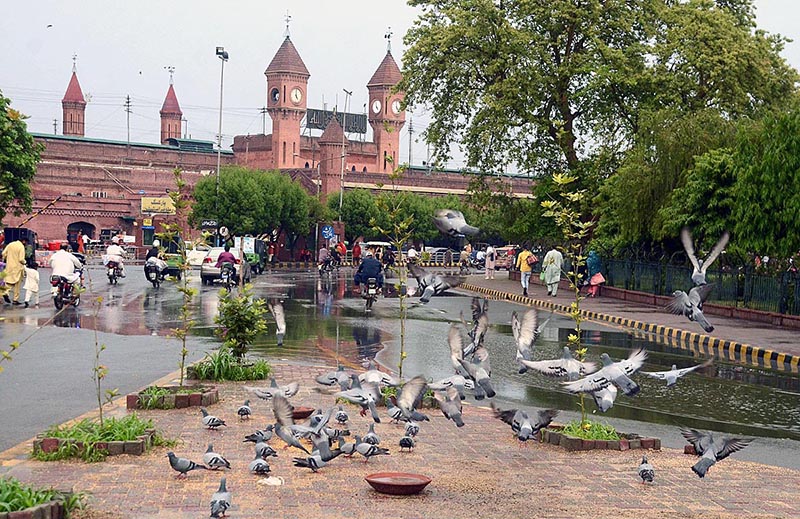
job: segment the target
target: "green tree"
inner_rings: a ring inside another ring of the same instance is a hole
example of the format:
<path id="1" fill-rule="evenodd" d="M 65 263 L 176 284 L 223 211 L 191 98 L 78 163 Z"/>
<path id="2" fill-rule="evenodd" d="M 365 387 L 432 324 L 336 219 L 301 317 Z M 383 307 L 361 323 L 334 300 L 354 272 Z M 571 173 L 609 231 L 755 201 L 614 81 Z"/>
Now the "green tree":
<path id="1" fill-rule="evenodd" d="M 352 243 L 360 236 L 362 236 L 368 239 L 374 237 L 374 231 L 369 222 L 378 217 L 378 209 L 375 196 L 368 190 L 364 189 L 356 189 L 343 192 L 342 203 L 342 220 L 345 224 L 345 233 L 346 239 Z M 338 197 L 330 196 L 327 201 L 328 210 L 332 213 L 338 212 Z"/>
<path id="2" fill-rule="evenodd" d="M 32 136 L 28 133 L 24 115 L 10 107 L 11 101 L 0 92 L 0 223 L 5 216 L 10 206 L 14 205 L 13 214 L 18 215 L 32 210 L 32 195 L 30 184 L 36 174 L 36 166 L 40 159 L 40 154 L 44 147 L 40 144 L 35 143 Z"/>

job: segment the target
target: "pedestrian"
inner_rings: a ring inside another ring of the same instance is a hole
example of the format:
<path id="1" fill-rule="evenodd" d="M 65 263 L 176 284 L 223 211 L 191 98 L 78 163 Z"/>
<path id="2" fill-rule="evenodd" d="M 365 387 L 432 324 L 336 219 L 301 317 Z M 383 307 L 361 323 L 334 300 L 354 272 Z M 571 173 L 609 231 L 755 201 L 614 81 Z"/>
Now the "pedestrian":
<path id="1" fill-rule="evenodd" d="M 563 266 L 563 255 L 554 247 L 545 255 L 542 264 L 544 275 L 544 282 L 547 284 L 548 296 L 556 296 L 561 275 L 561 271 Z"/>
<path id="2" fill-rule="evenodd" d="M 593 250 L 589 252 L 586 263 L 587 263 L 587 268 L 589 279 L 589 287 L 587 291 L 589 297 L 596 297 L 598 294 L 600 285 L 605 282 L 605 279 L 601 272 L 601 260 L 599 255 Z"/>
<path id="3" fill-rule="evenodd" d="M 77 243 L 78 247 L 77 252 L 82 253 L 80 254 L 85 254 L 86 251 L 85 246 L 84 236 L 82 232 L 80 231 L 78 232 Z"/>
<path id="4" fill-rule="evenodd" d="M 25 247 L 29 241 L 25 236 L 17 240 L 10 243 L 3 249 L 2 257 L 6 264 L 5 271 L 5 275 L 6 293 L 3 294 L 4 301 L 8 304 L 12 304 L 12 301 L 7 293 L 13 291 L 13 305 L 21 305 L 19 298 L 25 274 L 26 256 L 26 251 Z"/>
<path id="5" fill-rule="evenodd" d="M 353 263 L 354 266 L 358 266 L 360 264 L 362 251 L 361 246 L 359 241 L 356 241 L 354 244 L 352 249 Z"/>
<path id="6" fill-rule="evenodd" d="M 270 242 L 270 244 L 268 248 L 268 261 L 271 265 L 274 261 L 275 251 L 275 247 L 274 242 Z"/>
<path id="7" fill-rule="evenodd" d="M 530 247 L 527 243 L 522 245 L 522 251 L 517 255 L 516 264 L 516 268 L 520 270 L 521 274 L 521 283 L 523 290 L 523 296 L 527 297 L 528 293 L 529 283 L 532 272 L 533 266 L 538 260 L 530 250 Z"/>
<path id="8" fill-rule="evenodd" d="M 81 236 L 83 244 L 84 251 L 87 252 L 89 251 L 90 239 L 91 238 L 87 235 L 89 234 L 82 233 L 82 236 Z"/>
<path id="9" fill-rule="evenodd" d="M 35 308 L 39 308 L 39 287 L 40 277 L 38 271 L 38 265 L 34 262 L 29 262 L 25 269 L 26 274 L 23 289 L 25 290 L 24 307 L 28 309 L 31 299 L 32 294 L 34 297 L 33 303 Z"/>
<path id="10" fill-rule="evenodd" d="M 496 266 L 496 252 L 493 246 L 489 245 L 486 249 L 485 262 L 485 279 L 494 279 L 494 275 Z"/>
<path id="11" fill-rule="evenodd" d="M 388 273 L 390 269 L 394 267 L 395 259 L 395 255 L 391 248 L 387 247 L 383 253 L 383 262 L 385 266 L 384 270 Z"/>

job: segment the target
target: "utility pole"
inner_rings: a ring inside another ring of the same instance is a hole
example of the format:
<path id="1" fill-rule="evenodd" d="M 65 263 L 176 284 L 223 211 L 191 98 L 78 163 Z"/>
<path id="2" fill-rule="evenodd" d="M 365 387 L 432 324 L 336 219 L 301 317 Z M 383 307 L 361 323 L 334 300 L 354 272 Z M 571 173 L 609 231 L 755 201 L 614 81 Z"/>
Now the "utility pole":
<path id="1" fill-rule="evenodd" d="M 267 111 L 267 107 L 261 107 L 260 110 L 259 110 L 262 116 L 262 135 L 266 135 L 266 117 L 268 112 Z"/>
<path id="2" fill-rule="evenodd" d="M 413 118 L 409 116 L 409 130 L 408 128 L 409 135 L 409 139 L 408 162 L 410 168 L 412 165 L 412 156 L 413 134 L 414 133 L 413 126 Z"/>
<path id="3" fill-rule="evenodd" d="M 182 118 L 182 122 L 185 123 L 183 138 L 186 139 L 188 138 L 188 119 L 184 118 Z"/>
<path id="4" fill-rule="evenodd" d="M 130 147 L 130 114 L 132 113 L 131 106 L 132 106 L 130 96 L 131 95 L 127 95 L 124 105 L 126 114 L 127 138 L 127 143 L 129 149 Z"/>
<path id="5" fill-rule="evenodd" d="M 54 135 L 57 135 L 57 127 L 58 121 L 57 119 L 53 119 L 53 127 Z"/>
<path id="6" fill-rule="evenodd" d="M 343 198 L 343 193 L 344 187 L 343 182 L 345 167 L 346 145 L 346 123 L 348 103 L 353 91 L 343 90 L 346 96 L 345 99 L 343 117 L 342 119 L 343 123 L 342 151 L 341 162 L 340 189 L 339 206 L 339 221 L 341 222 Z"/>

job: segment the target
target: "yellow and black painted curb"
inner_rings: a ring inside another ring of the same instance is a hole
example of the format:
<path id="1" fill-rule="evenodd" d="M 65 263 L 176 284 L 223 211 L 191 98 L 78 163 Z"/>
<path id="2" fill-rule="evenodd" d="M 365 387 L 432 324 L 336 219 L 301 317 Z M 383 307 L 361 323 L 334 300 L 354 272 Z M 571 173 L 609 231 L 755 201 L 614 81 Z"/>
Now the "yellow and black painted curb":
<path id="1" fill-rule="evenodd" d="M 588 319 L 607 322 L 663 338 L 667 344 L 673 346 L 733 362 L 795 373 L 800 372 L 800 356 L 776 352 L 765 348 L 717 338 L 703 334 L 667 326 L 654 324 L 588 310 L 580 310 L 581 316 Z M 573 311 L 570 306 L 532 298 L 499 290 L 463 283 L 458 287 L 484 294 L 494 299 L 512 301 L 519 304 L 549 309 L 560 313 L 569 314 Z"/>
<path id="2" fill-rule="evenodd" d="M 317 269 L 317 262 L 289 261 L 278 261 L 273 263 L 265 264 L 264 271 L 282 269 Z M 458 265 L 453 263 L 437 262 L 423 262 L 418 264 L 422 267 L 437 267 L 448 268 L 457 267 Z M 352 267 L 355 265 L 350 261 L 345 261 L 340 264 L 340 266 L 347 267 Z"/>

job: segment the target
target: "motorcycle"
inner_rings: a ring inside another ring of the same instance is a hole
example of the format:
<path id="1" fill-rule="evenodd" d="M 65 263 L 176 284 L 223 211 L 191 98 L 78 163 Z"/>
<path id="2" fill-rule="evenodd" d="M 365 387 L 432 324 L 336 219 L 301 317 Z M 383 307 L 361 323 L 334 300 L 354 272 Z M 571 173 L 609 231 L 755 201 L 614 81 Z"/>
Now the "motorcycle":
<path id="1" fill-rule="evenodd" d="M 51 282 L 53 299 L 55 307 L 60 310 L 65 306 L 71 305 L 77 307 L 80 303 L 80 290 L 75 288 L 72 282 L 68 281 L 66 277 L 56 275 L 52 275 L 50 280 Z M 83 272 L 81 269 L 80 274 L 81 283 L 80 288 L 83 288 L 82 279 L 83 281 Z"/>
<path id="2" fill-rule="evenodd" d="M 230 292 L 232 288 L 236 283 L 236 275 L 235 268 L 233 264 L 228 262 L 222 264 L 220 271 L 220 278 L 223 285 L 226 289 Z"/>
<path id="3" fill-rule="evenodd" d="M 331 273 L 339 268 L 338 263 L 334 259 L 330 258 L 323 263 L 318 265 L 318 269 L 321 277 L 325 275 Z"/>
<path id="4" fill-rule="evenodd" d="M 122 277 L 122 269 L 118 262 L 114 261 L 109 261 L 106 266 L 107 270 L 107 276 L 111 284 L 118 284 L 118 279 Z"/>
<path id="5" fill-rule="evenodd" d="M 373 305 L 377 300 L 380 290 L 377 285 L 377 278 L 368 278 L 363 296 L 365 300 L 365 311 L 370 312 Z"/>
<path id="6" fill-rule="evenodd" d="M 146 279 L 151 282 L 154 288 L 159 288 L 160 284 L 164 281 L 165 277 L 165 270 L 160 269 L 158 264 L 158 260 L 154 261 L 150 261 L 154 258 L 150 258 L 145 264 L 144 269 Z"/>

